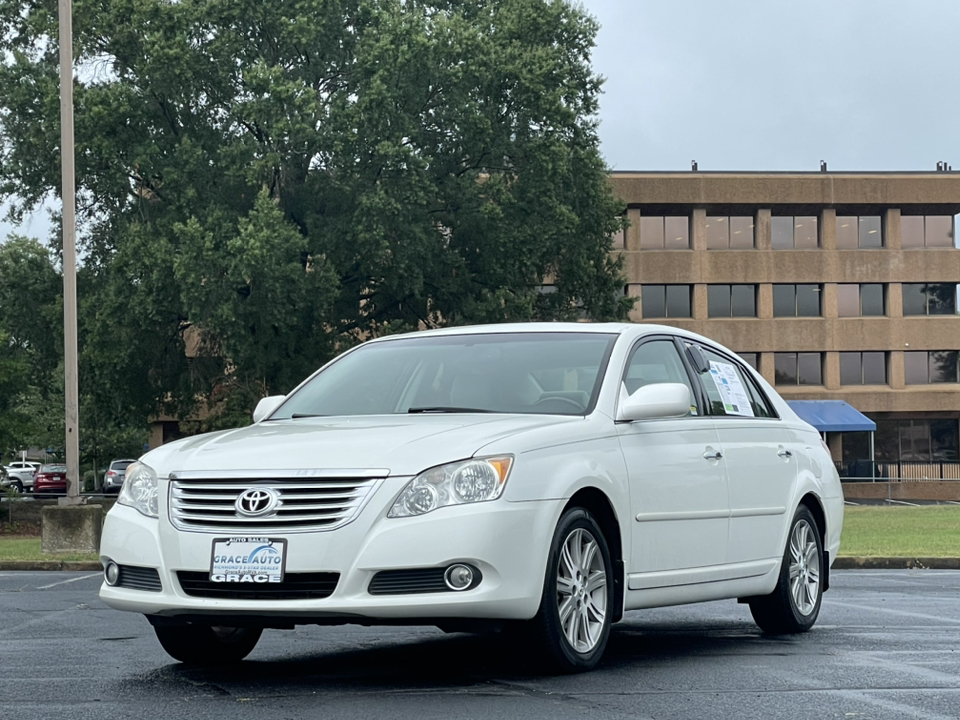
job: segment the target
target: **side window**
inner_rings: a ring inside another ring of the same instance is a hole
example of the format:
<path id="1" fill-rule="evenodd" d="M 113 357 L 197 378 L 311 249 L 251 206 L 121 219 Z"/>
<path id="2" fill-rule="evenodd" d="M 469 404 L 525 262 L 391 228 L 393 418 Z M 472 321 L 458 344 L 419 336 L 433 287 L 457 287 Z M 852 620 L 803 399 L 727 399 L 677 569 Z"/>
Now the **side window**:
<path id="1" fill-rule="evenodd" d="M 635 348 L 628 362 L 623 382 L 626 392 L 631 395 L 645 385 L 660 383 L 681 383 L 687 386 L 690 392 L 691 415 L 698 414 L 695 396 L 691 383 L 678 351 L 671 339 L 646 341 Z"/>
<path id="2" fill-rule="evenodd" d="M 700 375 L 701 383 L 709 401 L 709 412 L 713 415 L 723 415 L 747 417 L 777 417 L 768 404 L 747 375 L 735 362 L 706 348 L 701 349 L 710 368 Z"/>

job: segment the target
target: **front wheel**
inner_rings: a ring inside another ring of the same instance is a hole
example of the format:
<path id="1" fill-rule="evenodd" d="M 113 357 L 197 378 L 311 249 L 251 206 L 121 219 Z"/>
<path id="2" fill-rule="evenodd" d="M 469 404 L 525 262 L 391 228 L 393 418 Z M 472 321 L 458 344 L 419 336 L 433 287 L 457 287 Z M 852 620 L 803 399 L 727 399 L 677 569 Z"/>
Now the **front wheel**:
<path id="1" fill-rule="evenodd" d="M 754 620 L 763 631 L 772 634 L 788 634 L 805 632 L 813 626 L 817 619 L 821 606 L 823 589 L 822 576 L 824 558 L 820 536 L 815 519 L 808 508 L 801 505 L 793 518 L 776 588 L 770 595 L 750 599 L 749 606 Z"/>
<path id="2" fill-rule="evenodd" d="M 246 628 L 197 625 L 154 626 L 157 639 L 168 654 L 175 659 L 188 664 L 217 665 L 241 661 L 254 649 L 262 633 L 262 628 Z"/>
<path id="3" fill-rule="evenodd" d="M 12 483 L 11 487 L 14 489 L 17 494 L 21 494 L 25 491 L 21 481 L 17 480 Z"/>
<path id="4" fill-rule="evenodd" d="M 611 558 L 607 542 L 601 529 L 589 512 L 582 508 L 572 508 L 561 517 L 552 540 L 540 608 L 534 619 L 530 623 L 535 648 L 550 669 L 562 672 L 582 672 L 594 668 L 602 656 L 609 636 L 614 602 L 614 582 Z"/>

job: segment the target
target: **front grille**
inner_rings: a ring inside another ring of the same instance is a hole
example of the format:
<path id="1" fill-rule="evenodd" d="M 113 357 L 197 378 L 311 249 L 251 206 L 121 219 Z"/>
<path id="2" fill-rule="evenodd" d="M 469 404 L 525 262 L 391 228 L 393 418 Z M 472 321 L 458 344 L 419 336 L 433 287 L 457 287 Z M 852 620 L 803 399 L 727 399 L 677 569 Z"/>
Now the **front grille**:
<path id="1" fill-rule="evenodd" d="M 346 524 L 354 518 L 379 484 L 386 472 L 379 476 L 318 476 L 312 476 L 310 471 L 282 471 L 274 473 L 262 473 L 255 477 L 234 478 L 214 473 L 177 474 L 171 477 L 170 502 L 170 517 L 174 526 L 182 530 L 251 532 L 331 530 Z M 270 488 L 279 495 L 279 502 L 274 510 L 263 516 L 248 517 L 237 514 L 235 503 L 242 492 L 255 488 Z"/>
<path id="2" fill-rule="evenodd" d="M 153 568 L 123 565 L 118 565 L 119 569 L 119 575 L 116 586 L 135 590 L 157 592 L 162 591 L 162 584 L 157 570 Z"/>
<path id="3" fill-rule="evenodd" d="M 380 571 L 373 578 L 368 587 L 368 593 L 375 595 L 424 593 L 441 592 L 450 592 L 449 588 L 444 581 L 445 568 L 422 568 L 420 569 L 408 569 Z"/>
<path id="4" fill-rule="evenodd" d="M 320 599 L 329 597 L 336 589 L 339 579 L 339 573 L 329 572 L 307 573 L 286 573 L 281 583 L 260 584 L 256 583 L 226 583 L 210 581 L 208 572 L 180 571 L 176 573 L 181 587 L 186 594 L 195 597 L 249 600 L 277 600 Z"/>

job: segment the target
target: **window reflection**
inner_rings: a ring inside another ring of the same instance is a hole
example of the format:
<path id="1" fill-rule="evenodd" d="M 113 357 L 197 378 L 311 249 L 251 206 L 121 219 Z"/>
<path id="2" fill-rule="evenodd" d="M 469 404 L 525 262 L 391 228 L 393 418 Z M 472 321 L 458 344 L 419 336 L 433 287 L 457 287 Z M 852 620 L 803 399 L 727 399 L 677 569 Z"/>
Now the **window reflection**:
<path id="1" fill-rule="evenodd" d="M 838 312 L 839 317 L 855 317 L 860 315 L 860 287 L 856 284 L 839 284 L 837 288 Z"/>
<path id="2" fill-rule="evenodd" d="M 641 305 L 643 318 L 691 318 L 691 285 L 642 285 L 641 290 Z"/>
<path id="3" fill-rule="evenodd" d="M 836 217 L 837 229 L 837 247 L 841 249 L 872 248 L 880 248 L 884 246 L 881 220 L 880 216 L 841 216 Z"/>
<path id="4" fill-rule="evenodd" d="M 817 216 L 773 216 L 771 220 L 771 240 L 773 249 L 814 249 L 819 247 Z"/>
<path id="5" fill-rule="evenodd" d="M 818 352 L 802 352 L 798 353 L 774 353 L 775 383 L 779 385 L 822 385 L 822 368 L 823 354 Z"/>
<path id="6" fill-rule="evenodd" d="M 756 317 L 756 285 L 738 285 L 712 284 L 707 286 L 708 298 L 708 317 Z"/>
<path id="7" fill-rule="evenodd" d="M 841 385 L 864 385 L 887 384 L 886 361 L 886 354 L 882 352 L 869 351 L 869 352 L 840 352 L 840 379 Z"/>
<path id="8" fill-rule="evenodd" d="M 941 351 L 913 351 L 904 353 L 905 375 L 905 383 L 909 385 L 915 384 L 955 383 L 960 382 L 958 374 L 958 351 L 952 350 L 945 350 Z"/>
<path id="9" fill-rule="evenodd" d="M 903 248 L 937 247 L 955 247 L 955 217 L 948 215 L 901 215 L 901 243 Z"/>
<path id="10" fill-rule="evenodd" d="M 689 234 L 689 217 L 685 216 L 640 216 L 640 249 L 689 249 L 690 245 Z"/>
<path id="11" fill-rule="evenodd" d="M 903 312 L 905 316 L 928 315 L 946 315 L 957 314 L 957 283 L 904 283 L 902 287 L 903 299 Z"/>

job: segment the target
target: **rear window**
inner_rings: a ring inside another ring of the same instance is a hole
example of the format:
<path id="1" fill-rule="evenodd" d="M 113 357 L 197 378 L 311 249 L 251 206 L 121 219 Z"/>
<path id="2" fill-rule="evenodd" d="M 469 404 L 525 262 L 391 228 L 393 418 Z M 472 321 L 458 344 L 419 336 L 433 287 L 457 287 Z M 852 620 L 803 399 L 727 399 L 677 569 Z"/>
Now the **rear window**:
<path id="1" fill-rule="evenodd" d="M 65 465 L 43 465 L 40 469 L 40 473 L 65 473 L 66 469 Z"/>
<path id="2" fill-rule="evenodd" d="M 115 461 L 111 463 L 111 469 L 116 470 L 124 470 L 135 461 L 129 460 L 124 460 L 122 461 Z"/>

